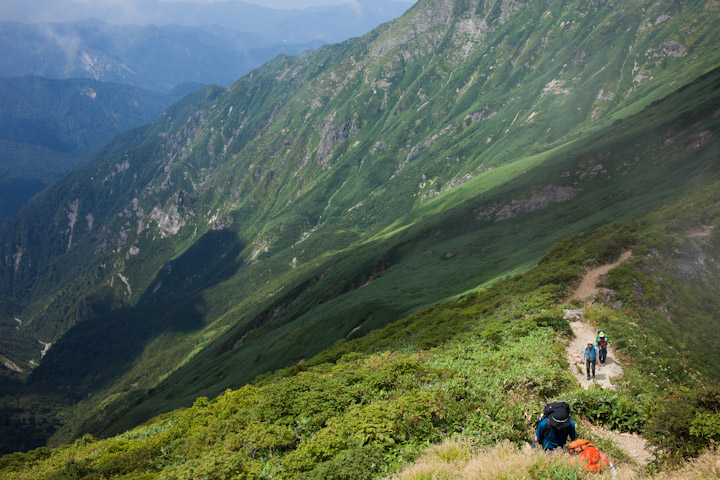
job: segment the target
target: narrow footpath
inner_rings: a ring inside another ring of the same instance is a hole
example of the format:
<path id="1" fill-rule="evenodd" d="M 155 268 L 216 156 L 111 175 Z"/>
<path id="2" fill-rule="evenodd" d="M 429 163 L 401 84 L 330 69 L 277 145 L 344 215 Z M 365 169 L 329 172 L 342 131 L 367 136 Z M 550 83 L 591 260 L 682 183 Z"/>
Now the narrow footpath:
<path id="1" fill-rule="evenodd" d="M 596 379 L 587 380 L 586 375 L 585 363 L 583 359 L 584 350 L 588 343 L 595 343 L 597 330 L 584 319 L 584 309 L 578 310 L 565 310 L 565 318 L 571 320 L 570 324 L 575 336 L 566 348 L 567 359 L 573 374 L 581 385 L 586 389 L 598 384 L 605 389 L 615 390 L 616 386 L 612 382 L 612 378 L 623 376 L 623 370 L 621 365 L 617 363 L 615 353 L 609 344 L 607 359 L 605 364 L 596 363 Z"/>
<path id="2" fill-rule="evenodd" d="M 566 352 L 571 371 L 583 388 L 587 389 L 597 385 L 604 389 L 613 390 L 617 389 L 612 380 L 623 375 L 623 368 L 616 360 L 616 356 L 611 344 L 608 348 L 607 360 L 605 364 L 596 363 L 596 379 L 587 380 L 585 365 L 583 361 L 584 350 L 588 343 L 595 343 L 597 329 L 587 321 L 584 315 L 585 308 L 574 310 L 565 310 L 564 315 L 566 319 L 570 320 L 570 325 L 575 336 L 566 348 Z M 592 427 L 593 433 L 604 438 L 608 438 L 621 445 L 624 450 L 641 465 L 652 459 L 652 455 L 649 451 L 645 439 L 639 435 L 612 431 L 599 427 Z M 597 284 L 600 276 L 606 274 L 612 269 L 631 258 L 632 252 L 626 250 L 616 262 L 589 270 L 586 274 L 577 290 L 572 294 L 571 299 L 587 300 L 600 293 Z"/>

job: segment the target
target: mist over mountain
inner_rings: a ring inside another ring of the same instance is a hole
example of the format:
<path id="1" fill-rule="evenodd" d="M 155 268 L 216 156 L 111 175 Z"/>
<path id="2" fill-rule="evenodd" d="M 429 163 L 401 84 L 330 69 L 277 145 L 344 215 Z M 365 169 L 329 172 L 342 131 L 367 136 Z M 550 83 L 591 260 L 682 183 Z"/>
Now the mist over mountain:
<path id="1" fill-rule="evenodd" d="M 483 298 L 495 282 L 521 289 L 524 279 L 502 282 L 505 277 L 560 261 L 570 236 L 580 259 L 572 268 L 584 269 L 584 262 L 607 260 L 632 243 L 627 232 L 584 245 L 593 230 L 622 221 L 632 222 L 719 180 L 720 54 L 715 40 L 720 18 L 716 2 L 639 1 L 631 4 L 602 2 L 421 0 L 403 16 L 361 37 L 290 56 L 280 55 L 227 88 L 205 87 L 172 106 L 155 121 L 112 139 L 89 164 L 61 179 L 0 229 L 0 330 L 3 335 L 4 376 L 16 383 L 7 400 L 40 391 L 57 403 L 46 417 L 33 419 L 54 442 L 69 441 L 89 432 L 102 437 L 122 432 L 162 412 L 191 405 L 198 397 L 216 397 L 273 370 L 334 361 L 354 348 L 430 350 L 453 335 L 454 310 Z M 513 299 L 495 297 L 463 314 L 470 322 L 503 305 L 511 318 L 477 333 L 491 345 L 502 343 L 503 325 L 538 317 L 538 325 L 556 325 L 542 315 L 576 277 L 567 266 L 532 281 L 542 312 L 522 310 Z M 660 302 L 628 280 L 624 285 L 654 312 L 711 323 L 714 302 Z M 678 278 L 716 278 L 715 269 L 685 270 L 662 266 Z M 703 375 L 716 376 L 712 360 L 692 357 Z M 700 336 L 687 339 L 712 351 L 718 339 Z M 643 246 L 648 262 L 672 247 Z M 417 311 L 429 333 L 408 331 Z M 699 215 L 695 223 L 714 224 L 715 214 Z M 702 255 L 715 255 L 712 242 L 700 248 Z M 433 308 L 462 296 L 459 305 Z M 26 410 L 6 421 L 13 426 Z M 68 412 L 63 426 L 55 413 Z"/>
<path id="2" fill-rule="evenodd" d="M 408 9 L 409 3 L 390 0 L 357 0 L 340 5 L 331 5 L 302 8 L 269 8 L 250 3 L 231 1 L 207 3 L 179 2 L 167 2 L 155 0 L 116 2 L 76 2 L 65 0 L 36 0 L 29 2 L 18 0 L 9 0 L 4 3 L 0 16 L 1 20 L 28 23 L 58 23 L 94 19 L 117 25 L 155 25 L 160 26 L 177 25 L 195 27 L 210 25 L 221 26 L 237 32 L 252 33 L 260 37 L 267 43 L 304 43 L 315 41 L 330 43 L 361 35 L 381 23 L 397 17 Z M 341 20 L 342 28 L 334 28 L 336 20 Z M 291 29 L 283 30 L 283 26 L 291 26 Z"/>
<path id="3" fill-rule="evenodd" d="M 0 23 L 0 44 L 14 46 L 0 60 L 0 66 L 6 76 L 33 75 L 56 79 L 83 78 L 119 83 L 165 92 L 183 83 L 217 84 L 227 86 L 242 75 L 281 53 L 292 54 L 320 45 L 316 42 L 300 44 L 267 43 L 252 36 L 217 26 L 192 27 L 170 26 L 119 26 L 93 20 L 53 24 L 25 24 L 9 22 Z"/>

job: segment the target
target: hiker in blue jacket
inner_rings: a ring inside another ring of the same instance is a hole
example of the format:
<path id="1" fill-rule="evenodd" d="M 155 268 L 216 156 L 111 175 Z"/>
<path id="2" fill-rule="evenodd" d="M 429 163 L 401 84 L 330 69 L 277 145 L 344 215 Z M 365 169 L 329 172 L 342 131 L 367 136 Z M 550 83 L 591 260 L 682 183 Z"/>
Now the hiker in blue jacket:
<path id="1" fill-rule="evenodd" d="M 595 379 L 595 373 L 597 357 L 597 351 L 595 347 L 593 342 L 588 342 L 587 346 L 585 349 L 583 359 L 586 363 L 586 371 L 587 379 L 590 380 L 592 372 L 592 378 Z"/>
<path id="2" fill-rule="evenodd" d="M 550 415 L 544 418 L 539 422 L 536 433 L 536 441 L 543 446 L 544 450 L 553 450 L 559 447 L 565 446 L 568 436 L 573 440 L 577 438 L 575 426 L 575 422 L 570 419 L 568 410 L 560 409 L 555 411 Z"/>

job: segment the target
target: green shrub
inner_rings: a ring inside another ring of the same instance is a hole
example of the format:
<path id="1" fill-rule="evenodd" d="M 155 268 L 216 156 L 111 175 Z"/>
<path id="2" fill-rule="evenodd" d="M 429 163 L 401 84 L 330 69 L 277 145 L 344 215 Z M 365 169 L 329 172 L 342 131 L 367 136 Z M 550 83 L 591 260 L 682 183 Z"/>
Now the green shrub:
<path id="1" fill-rule="evenodd" d="M 658 403 L 648 420 L 644 433 L 649 442 L 658 448 L 663 459 L 669 461 L 680 461 L 684 459 L 697 456 L 713 442 L 720 442 L 720 387 L 714 386 L 701 389 L 680 389 L 672 393 Z"/>
<path id="2" fill-rule="evenodd" d="M 374 478 L 384 460 L 384 449 L 382 445 L 364 445 L 366 446 L 356 447 L 343 451 L 329 460 L 321 463 L 312 470 L 297 477 L 300 480 L 367 480 Z"/>
<path id="3" fill-rule="evenodd" d="M 567 397 L 573 412 L 587 417 L 591 422 L 603 425 L 611 429 L 626 432 L 641 432 L 647 420 L 648 414 L 648 406 L 646 402 L 619 392 L 614 392 L 600 388 L 594 388 L 586 390 L 579 390 Z"/>

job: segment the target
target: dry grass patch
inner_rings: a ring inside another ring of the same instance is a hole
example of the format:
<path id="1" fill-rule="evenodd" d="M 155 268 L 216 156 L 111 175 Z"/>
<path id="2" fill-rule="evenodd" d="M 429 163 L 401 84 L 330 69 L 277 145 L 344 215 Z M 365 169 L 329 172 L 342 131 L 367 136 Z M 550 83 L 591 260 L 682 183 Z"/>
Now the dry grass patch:
<path id="1" fill-rule="evenodd" d="M 645 475 L 625 464 L 618 469 L 614 478 L 609 470 L 600 474 L 582 471 L 570 463 L 573 457 L 561 452 L 549 454 L 536 450 L 518 450 L 508 441 L 489 449 L 473 453 L 469 444 L 460 441 L 446 440 L 443 444 L 432 447 L 415 463 L 387 480 L 607 480 L 715 480 L 720 479 L 720 450 L 711 450 L 684 465 L 681 469 L 664 472 L 651 476 Z"/>
<path id="2" fill-rule="evenodd" d="M 543 479 L 582 480 L 591 478 L 598 480 L 611 478 L 610 472 L 599 474 L 585 473 L 571 464 L 571 456 L 562 453 L 548 454 L 538 451 L 520 451 L 507 441 L 495 447 L 473 454 L 467 444 L 455 441 L 447 441 L 442 444 L 431 448 L 414 464 L 390 479 L 395 480 L 473 480 L 477 479 L 498 480 L 538 480 Z"/>
<path id="3" fill-rule="evenodd" d="M 679 470 L 664 472 L 653 477 L 653 480 L 715 480 L 720 479 L 720 450 L 711 450 L 706 452 L 699 457 L 690 461 Z"/>

